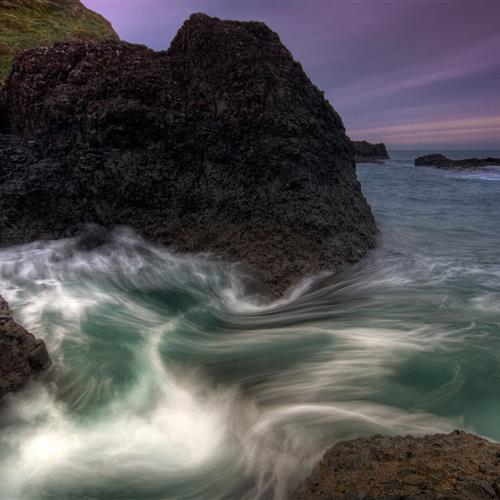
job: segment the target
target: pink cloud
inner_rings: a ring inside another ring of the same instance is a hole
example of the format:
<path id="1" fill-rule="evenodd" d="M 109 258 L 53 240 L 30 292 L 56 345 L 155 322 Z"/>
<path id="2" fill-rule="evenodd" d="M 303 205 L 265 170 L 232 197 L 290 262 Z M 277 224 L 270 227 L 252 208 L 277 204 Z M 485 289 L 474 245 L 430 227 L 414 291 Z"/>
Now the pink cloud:
<path id="1" fill-rule="evenodd" d="M 462 119 L 390 125 L 386 126 L 355 129 L 348 131 L 353 138 L 358 139 L 364 138 L 373 141 L 382 141 L 393 144 L 413 144 L 446 142 L 457 143 L 464 141 L 481 141 L 485 142 L 496 141 L 500 142 L 500 116 L 487 116 L 489 117 L 466 118 Z"/>

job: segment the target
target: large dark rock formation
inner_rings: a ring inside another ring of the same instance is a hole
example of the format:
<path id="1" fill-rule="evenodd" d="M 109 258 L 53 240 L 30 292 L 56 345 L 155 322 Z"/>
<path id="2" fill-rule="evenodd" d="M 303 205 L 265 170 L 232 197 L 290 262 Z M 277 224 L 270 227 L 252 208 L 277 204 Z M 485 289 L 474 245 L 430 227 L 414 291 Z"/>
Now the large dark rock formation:
<path id="1" fill-rule="evenodd" d="M 317 465 L 296 496 L 300 500 L 332 499 L 339 500 L 394 500 L 398 499 L 457 500 L 491 499 L 500 498 L 500 445 L 461 431 L 455 431 L 449 435 L 439 434 L 416 438 L 411 436 L 384 437 L 380 435 L 338 443 L 325 454 L 321 462 Z"/>
<path id="2" fill-rule="evenodd" d="M 381 143 L 373 144 L 366 141 L 352 141 L 355 157 L 355 161 L 358 163 L 384 163 L 384 160 L 389 159 L 385 144 Z"/>
<path id="3" fill-rule="evenodd" d="M 491 166 L 500 166 L 500 159 L 488 157 L 489 158 L 473 158 L 457 160 L 452 160 L 441 154 L 431 154 L 418 157 L 415 160 L 415 166 L 427 166 L 444 169 L 460 170 L 463 169 L 476 169 Z"/>
<path id="4" fill-rule="evenodd" d="M 21 50 L 49 45 L 55 42 L 74 40 L 92 40 L 119 39 L 110 23 L 98 14 L 88 9 L 78 0 L 0 0 L 0 86 L 9 73 L 15 56 Z"/>
<path id="5" fill-rule="evenodd" d="M 359 260 L 375 242 L 375 222 L 356 177 L 352 148 L 340 118 L 273 32 L 262 23 L 223 21 L 196 13 L 182 26 L 167 52 L 155 52 L 144 47 L 120 42 L 89 42 L 56 44 L 53 48 L 26 51 L 17 59 L 0 100 L 3 111 L 3 137 L 0 146 L 0 244 L 7 245 L 45 238 L 57 238 L 76 233 L 83 223 L 128 224 L 150 239 L 189 252 L 208 251 L 227 260 L 242 261 L 253 267 L 276 296 L 299 278 Z"/>
<path id="6" fill-rule="evenodd" d="M 37 339 L 14 321 L 7 303 L 1 296 L 0 299 L 0 399 L 8 392 L 14 391 L 23 387 L 31 377 L 47 367 L 51 363 L 44 343 L 41 339 Z"/>

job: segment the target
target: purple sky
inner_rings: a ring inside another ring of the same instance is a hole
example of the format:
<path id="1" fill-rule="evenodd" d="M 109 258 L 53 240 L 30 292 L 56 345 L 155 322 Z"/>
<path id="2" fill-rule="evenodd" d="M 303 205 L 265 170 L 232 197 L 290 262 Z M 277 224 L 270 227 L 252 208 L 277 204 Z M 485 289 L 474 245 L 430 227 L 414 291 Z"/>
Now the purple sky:
<path id="1" fill-rule="evenodd" d="M 167 48 L 180 25 L 192 12 L 204 12 L 224 19 L 261 20 L 277 32 L 317 86 L 324 91 L 332 104 L 340 114 L 351 138 L 383 141 L 393 149 L 500 149 L 500 0 L 180 0 L 82 0 L 86 6 L 104 15 L 112 24 L 122 39 L 147 45 L 155 49 Z"/>

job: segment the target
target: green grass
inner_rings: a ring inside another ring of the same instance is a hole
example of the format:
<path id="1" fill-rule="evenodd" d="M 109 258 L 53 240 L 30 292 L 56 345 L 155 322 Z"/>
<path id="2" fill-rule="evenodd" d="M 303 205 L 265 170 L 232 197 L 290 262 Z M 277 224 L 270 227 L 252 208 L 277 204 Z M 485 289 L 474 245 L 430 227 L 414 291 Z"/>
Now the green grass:
<path id="1" fill-rule="evenodd" d="M 15 56 L 21 50 L 49 45 L 59 41 L 90 39 L 96 40 L 113 39 L 119 39 L 110 23 L 101 16 L 83 6 L 79 0 L 0 0 L 0 86 L 9 73 Z"/>

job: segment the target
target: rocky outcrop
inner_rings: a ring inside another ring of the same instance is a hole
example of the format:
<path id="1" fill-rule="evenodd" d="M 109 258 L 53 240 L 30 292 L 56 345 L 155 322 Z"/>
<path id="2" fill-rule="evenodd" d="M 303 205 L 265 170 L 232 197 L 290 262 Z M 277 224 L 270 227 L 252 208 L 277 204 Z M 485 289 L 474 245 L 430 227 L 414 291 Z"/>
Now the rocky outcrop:
<path id="1" fill-rule="evenodd" d="M 56 44 L 53 48 L 26 51 L 17 59 L 0 100 L 3 111 L 3 133 L 0 150 L 0 243 L 4 245 L 76 234 L 83 223 L 130 225 L 148 239 L 188 252 L 209 252 L 228 260 L 245 262 L 276 296 L 300 278 L 359 260 L 375 242 L 376 226 L 356 176 L 352 148 L 340 118 L 274 33 L 262 23 L 223 21 L 197 13 L 185 22 L 167 52 L 154 52 L 144 47 L 120 42 L 84 42 Z"/>
<path id="2" fill-rule="evenodd" d="M 416 499 L 467 500 L 500 498 L 500 444 L 491 442 L 477 436 L 460 431 L 455 431 L 449 435 L 439 434 L 420 437 L 404 436 L 386 437 L 378 435 L 338 443 L 327 452 L 297 493 L 296 498 L 302 500 L 325 499 L 365 500 Z"/>
<path id="3" fill-rule="evenodd" d="M 381 143 L 373 144 L 366 141 L 352 141 L 353 146 L 354 150 L 355 158 L 356 163 L 384 163 L 384 160 L 389 159 L 385 144 Z"/>
<path id="4" fill-rule="evenodd" d="M 22 50 L 32 48 L 49 45 L 55 42 L 74 40 L 95 40 L 118 39 L 117 35 L 108 21 L 98 14 L 88 9 L 78 0 L 0 0 L 0 86 L 10 71 L 15 55 Z"/>
<path id="5" fill-rule="evenodd" d="M 42 340 L 36 338 L 13 320 L 11 312 L 6 301 L 0 296 L 0 399 L 8 392 L 16 391 L 24 386 L 29 380 L 33 376 L 45 369 L 50 365 L 50 361 L 45 344 Z"/>
<path id="6" fill-rule="evenodd" d="M 431 155 L 420 156 L 415 159 L 415 166 L 428 166 L 443 169 L 461 170 L 462 169 L 475 169 L 493 166 L 500 166 L 500 159 L 488 157 L 489 158 L 475 158 L 456 160 L 452 160 L 441 154 L 429 154 Z"/>

